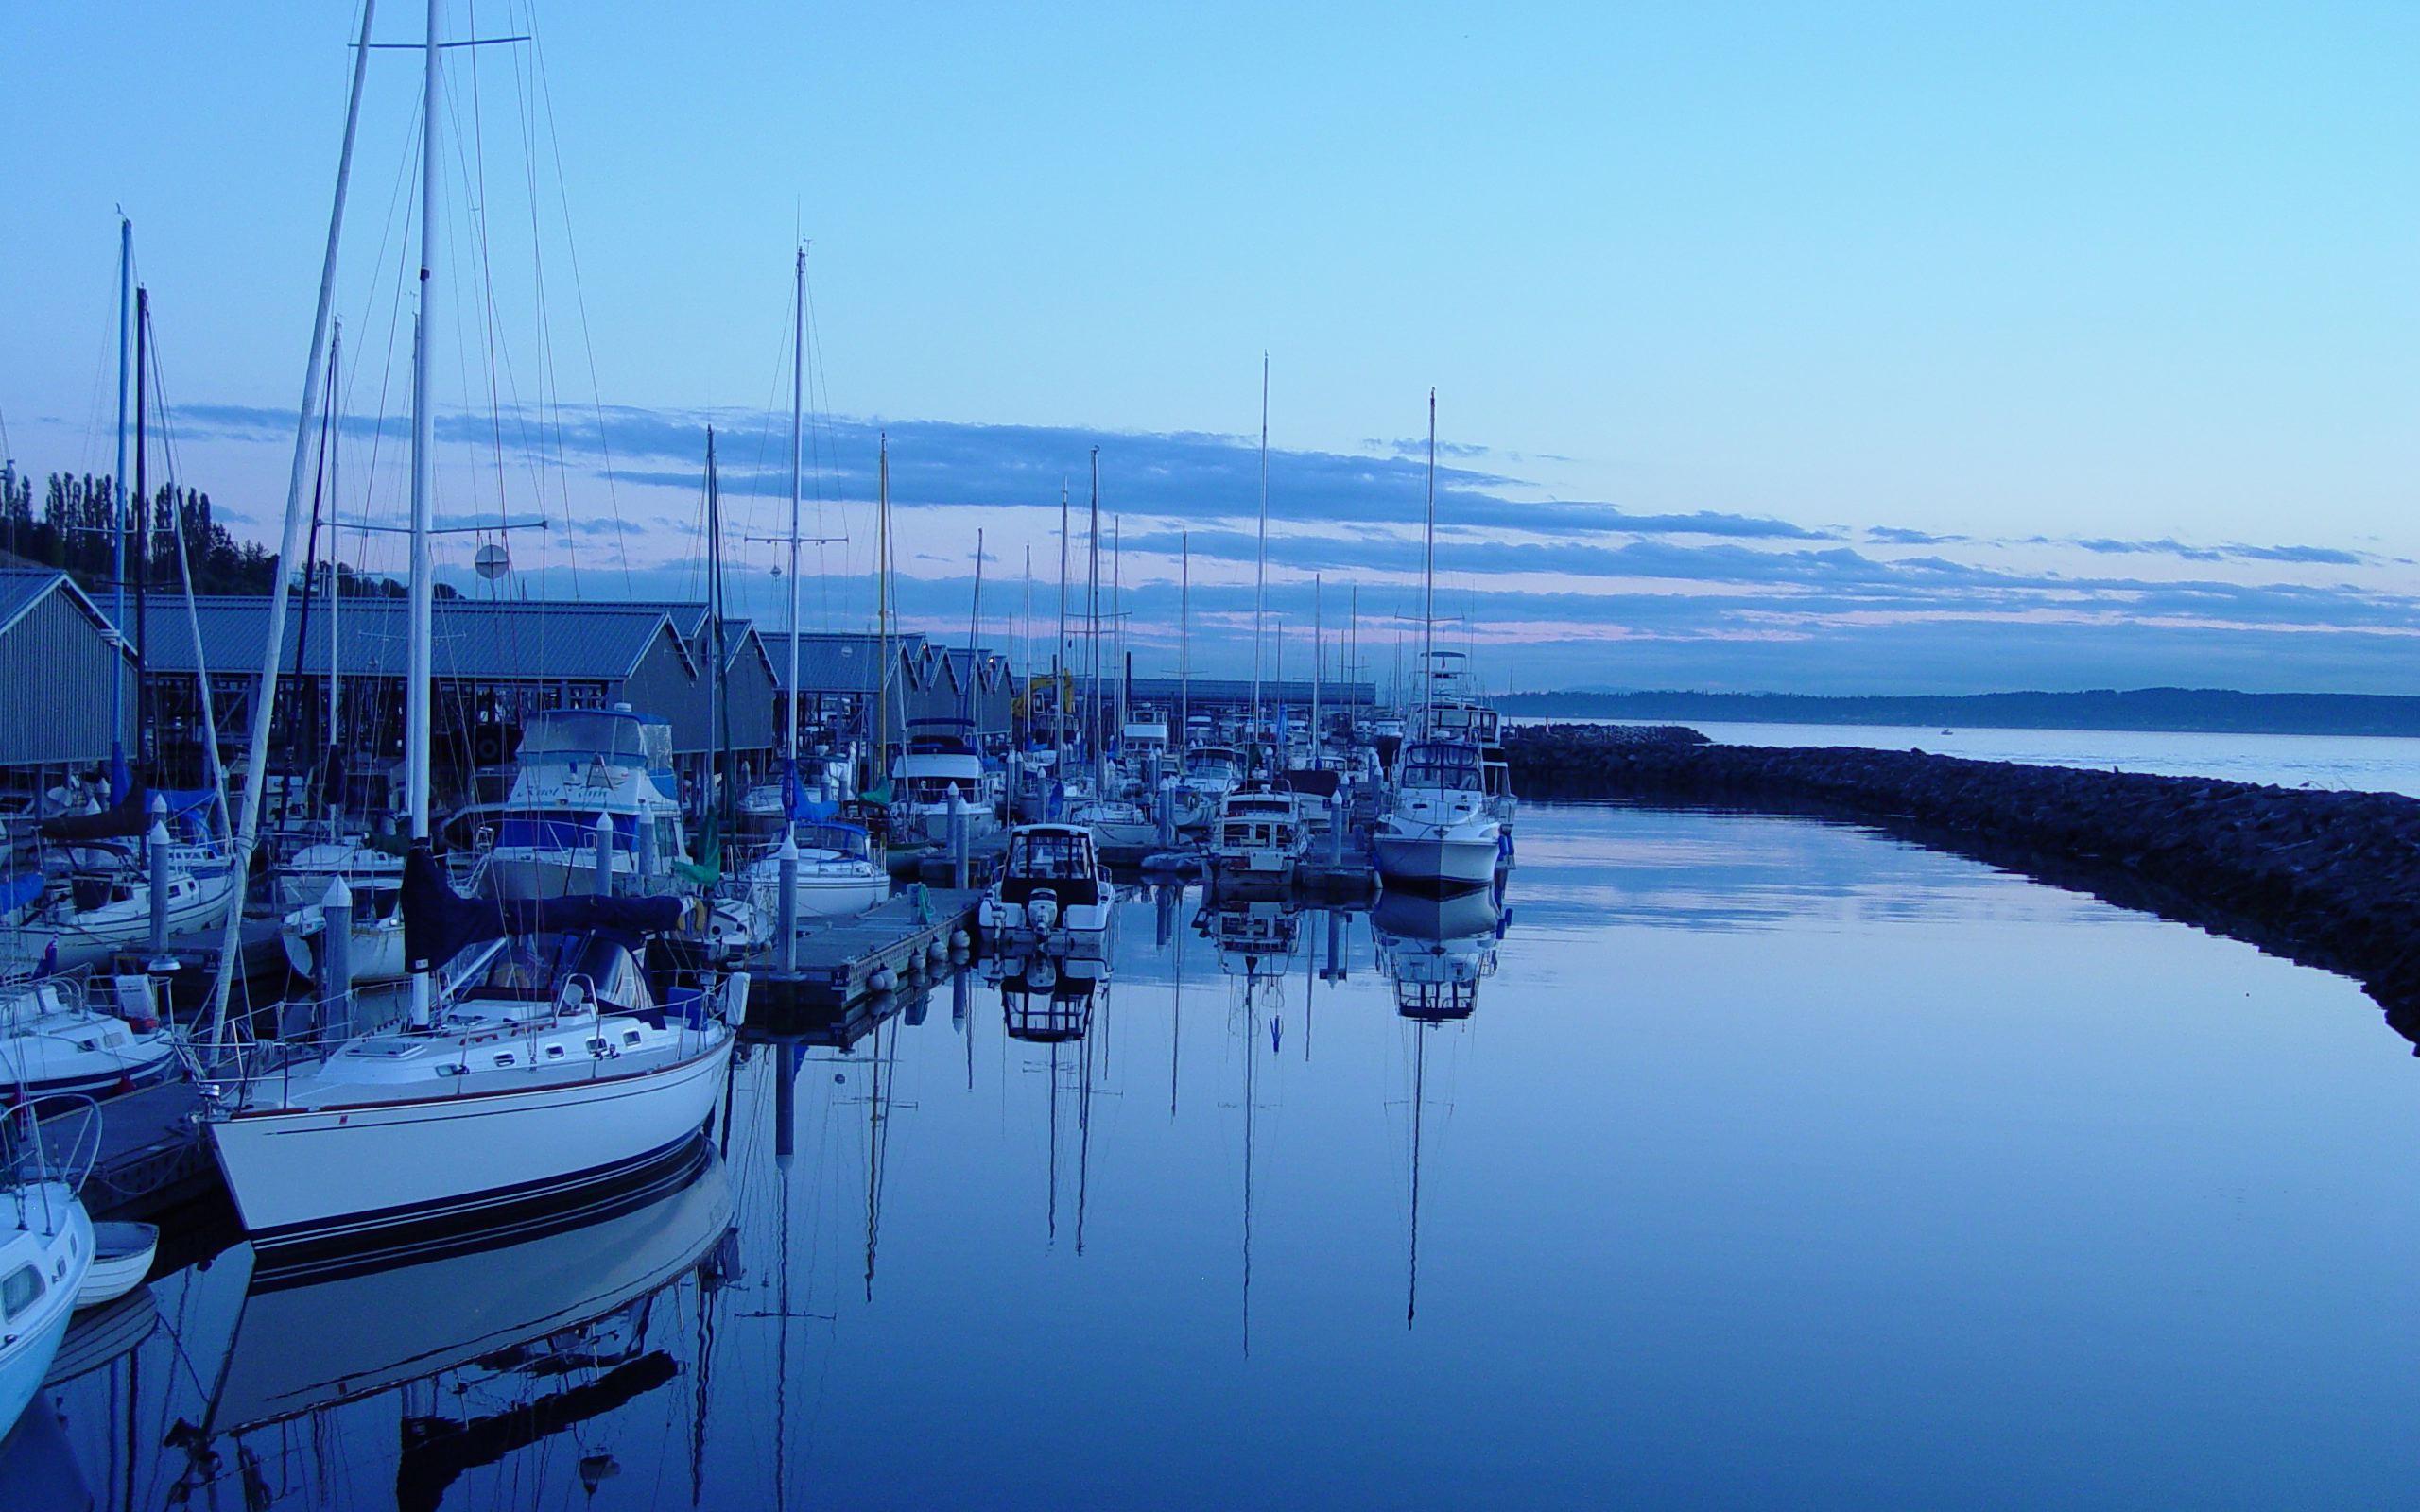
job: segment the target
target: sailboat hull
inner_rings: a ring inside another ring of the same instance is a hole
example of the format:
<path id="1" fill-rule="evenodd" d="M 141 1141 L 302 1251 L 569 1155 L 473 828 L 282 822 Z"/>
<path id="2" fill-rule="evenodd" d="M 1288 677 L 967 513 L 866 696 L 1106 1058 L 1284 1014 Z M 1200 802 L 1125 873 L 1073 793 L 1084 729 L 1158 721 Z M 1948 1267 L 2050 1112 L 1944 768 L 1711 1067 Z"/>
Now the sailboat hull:
<path id="1" fill-rule="evenodd" d="M 239 1111 L 210 1125 L 215 1153 L 264 1267 L 307 1270 L 365 1248 L 395 1253 L 445 1247 L 469 1235 L 509 1231 L 620 1194 L 681 1155 L 712 1113 L 722 1091 L 734 1040 L 724 1033 L 708 1049 L 684 1062 L 644 1073 L 434 1099 Z"/>

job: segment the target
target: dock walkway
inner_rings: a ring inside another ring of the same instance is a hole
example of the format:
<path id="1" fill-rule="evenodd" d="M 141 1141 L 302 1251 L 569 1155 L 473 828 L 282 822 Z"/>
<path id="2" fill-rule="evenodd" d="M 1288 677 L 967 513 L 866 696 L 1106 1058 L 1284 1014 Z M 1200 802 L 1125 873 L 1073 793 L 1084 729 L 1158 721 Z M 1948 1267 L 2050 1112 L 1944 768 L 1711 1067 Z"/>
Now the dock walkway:
<path id="1" fill-rule="evenodd" d="M 778 1009 L 784 1007 L 828 1009 L 841 1007 L 923 970 L 937 944 L 945 954 L 954 936 L 962 931 L 971 935 L 976 908 L 981 895 L 978 891 L 910 887 L 870 911 L 802 936 L 796 955 L 797 971 L 787 975 L 780 970 L 777 951 L 752 960 L 751 1001 Z"/>
<path id="2" fill-rule="evenodd" d="M 194 1115 L 200 1104 L 199 1093 L 191 1083 L 179 1078 L 98 1102 L 99 1149 L 81 1193 L 93 1219 L 144 1219 L 205 1193 L 220 1180 Z M 64 1106 L 36 1105 L 45 1144 L 54 1155 L 64 1156 L 88 1112 L 82 1101 Z"/>

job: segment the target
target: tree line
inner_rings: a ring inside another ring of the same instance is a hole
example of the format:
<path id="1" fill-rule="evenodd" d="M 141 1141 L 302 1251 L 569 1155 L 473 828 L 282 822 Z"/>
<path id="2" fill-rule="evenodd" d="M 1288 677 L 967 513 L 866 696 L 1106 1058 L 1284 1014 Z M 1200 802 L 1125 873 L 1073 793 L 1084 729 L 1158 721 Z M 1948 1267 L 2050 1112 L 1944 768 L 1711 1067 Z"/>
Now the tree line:
<path id="1" fill-rule="evenodd" d="M 63 569 L 89 593 L 106 593 L 115 584 L 119 508 L 114 481 L 107 475 L 51 473 L 37 511 L 32 476 L 0 470 L 0 551 L 29 564 Z M 179 532 L 184 541 L 195 593 L 267 595 L 275 577 L 275 557 L 256 541 L 238 541 L 214 516 L 207 492 L 163 483 L 147 503 L 139 502 L 125 541 L 128 579 L 181 592 L 183 578 L 177 560 Z M 400 598 L 405 585 L 389 578 L 338 567 L 344 594 Z"/>

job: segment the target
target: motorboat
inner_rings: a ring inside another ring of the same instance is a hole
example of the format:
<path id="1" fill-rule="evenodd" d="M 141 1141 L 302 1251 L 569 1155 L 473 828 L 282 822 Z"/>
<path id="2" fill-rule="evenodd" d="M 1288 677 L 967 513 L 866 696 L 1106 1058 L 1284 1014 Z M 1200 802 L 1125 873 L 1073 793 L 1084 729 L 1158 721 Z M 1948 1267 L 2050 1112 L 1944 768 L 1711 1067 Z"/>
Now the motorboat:
<path id="1" fill-rule="evenodd" d="M 894 808 L 893 833 L 934 844 L 950 844 L 956 825 L 963 824 L 970 842 L 984 840 L 998 832 L 999 774 L 986 765 L 975 739 L 973 720 L 937 717 L 908 721 L 906 749 L 893 763 Z"/>
<path id="2" fill-rule="evenodd" d="M 1091 830 L 1072 823 L 1055 822 L 1018 826 L 1009 836 L 1002 873 L 978 906 L 978 923 L 988 947 L 1008 955 L 1035 952 L 1104 955 L 1117 895 Z"/>
<path id="3" fill-rule="evenodd" d="M 448 990 L 426 1024 L 330 1040 L 248 1044 L 233 1070 L 197 1064 L 205 1129 L 244 1226 L 266 1263 L 309 1268 L 333 1254 L 443 1240 L 465 1231 L 511 1228 L 581 1207 L 661 1175 L 717 1106 L 747 994 L 746 973 L 650 976 L 636 952 L 642 938 L 677 928 L 683 906 L 675 898 L 574 898 L 513 905 L 462 899 L 446 885 L 426 847 L 415 847 L 406 868 L 407 949 L 420 960 L 447 960 L 481 949 L 480 967 Z"/>
<path id="4" fill-rule="evenodd" d="M 1289 883 L 1309 844 L 1309 829 L 1301 811 L 1299 796 L 1287 789 L 1248 787 L 1230 792 L 1221 803 L 1209 846 L 1214 871 L 1220 881 L 1283 885 Z"/>
<path id="5" fill-rule="evenodd" d="M 1253 978 L 1267 975 L 1291 959 L 1300 948 L 1303 913 L 1300 904 L 1286 899 L 1222 899 L 1205 904 L 1196 917 L 1196 929 L 1212 943 L 1221 973 Z"/>
<path id="6" fill-rule="evenodd" d="M 531 715 L 524 728 L 508 796 L 502 805 L 470 811 L 452 821 L 457 829 L 475 824 L 474 848 L 485 852 L 486 892 L 500 901 L 524 901 L 596 894 L 598 890 L 599 825 L 610 831 L 605 873 L 613 894 L 652 896 L 679 891 L 678 864 L 688 860 L 668 722 L 619 704 L 609 710 L 544 710 Z"/>
<path id="7" fill-rule="evenodd" d="M 890 895 L 890 880 L 885 865 L 874 853 L 872 837 L 864 828 L 834 821 L 795 824 L 790 831 L 798 850 L 794 888 L 799 919 L 830 919 L 850 917 L 876 906 Z M 769 922 L 779 918 L 783 858 L 769 850 L 748 864 L 741 874 L 742 887 L 761 921 Z"/>
<path id="8" fill-rule="evenodd" d="M 40 1098 L 67 1092 L 97 1097 L 159 1082 L 178 1070 L 178 1031 L 162 1023 L 150 1005 L 155 1001 L 148 977 L 119 985 L 118 1006 L 133 1014 L 108 1011 L 93 1004 L 89 977 L 80 973 L 0 984 L 0 1097 Z"/>
<path id="9" fill-rule="evenodd" d="M 1416 740 L 1402 747 L 1392 798 L 1373 837 L 1373 850 L 1382 885 L 1445 891 L 1483 887 L 1493 882 L 1503 842 L 1501 824 L 1487 799 L 1479 746 L 1464 741 Z"/>

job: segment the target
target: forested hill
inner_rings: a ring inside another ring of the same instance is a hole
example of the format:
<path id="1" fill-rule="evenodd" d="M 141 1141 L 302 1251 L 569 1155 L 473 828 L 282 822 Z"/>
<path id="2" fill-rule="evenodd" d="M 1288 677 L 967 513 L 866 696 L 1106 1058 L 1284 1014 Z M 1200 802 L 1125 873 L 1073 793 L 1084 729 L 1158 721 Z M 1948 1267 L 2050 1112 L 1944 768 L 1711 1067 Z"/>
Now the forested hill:
<path id="1" fill-rule="evenodd" d="M 2260 694 L 2211 689 L 2150 688 L 2076 692 L 2027 692 L 1949 696 L 1849 696 L 1681 692 L 1516 694 L 1496 700 L 1504 713 L 1512 716 L 1962 728 L 2058 729 L 2420 736 L 2420 696 L 2336 694 Z"/>

